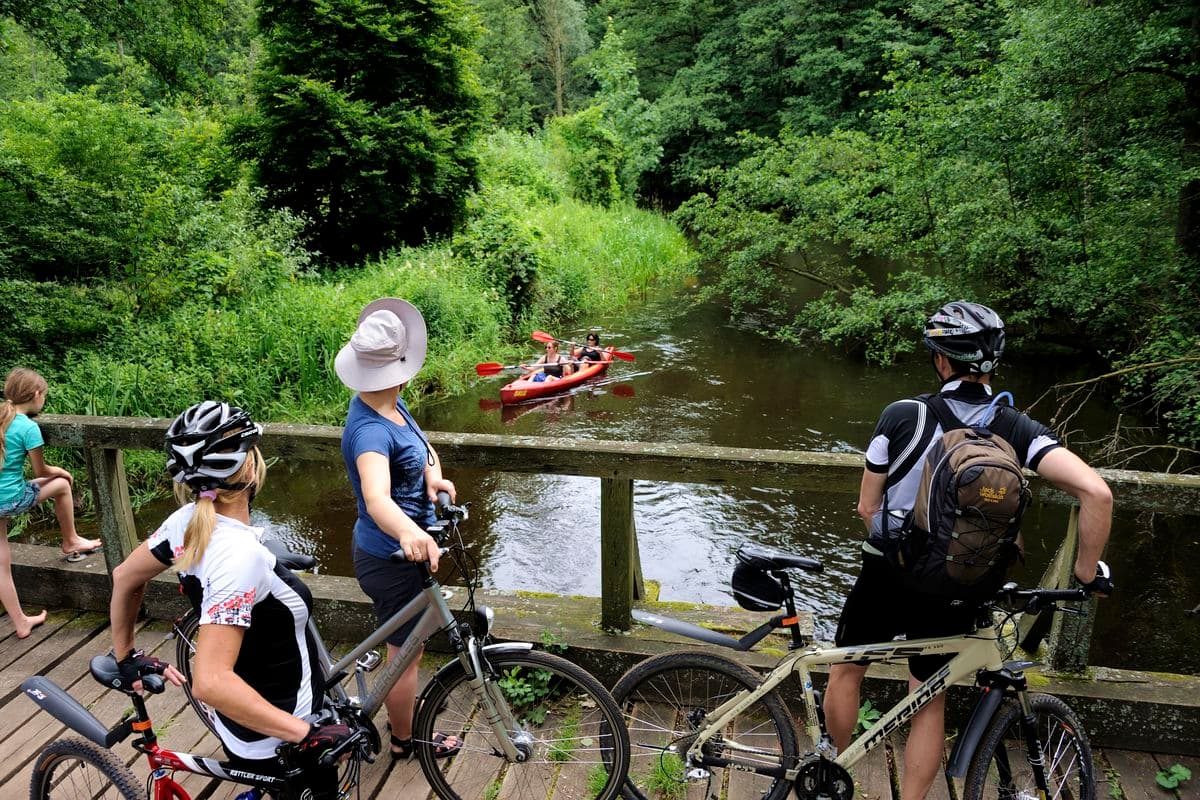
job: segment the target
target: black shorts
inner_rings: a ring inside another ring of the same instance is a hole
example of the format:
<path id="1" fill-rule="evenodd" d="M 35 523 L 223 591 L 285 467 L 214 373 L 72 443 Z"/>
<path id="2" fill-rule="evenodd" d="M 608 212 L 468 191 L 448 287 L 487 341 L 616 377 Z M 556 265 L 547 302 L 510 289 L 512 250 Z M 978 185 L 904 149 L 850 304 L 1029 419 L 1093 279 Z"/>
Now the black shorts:
<path id="1" fill-rule="evenodd" d="M 887 642 L 902 634 L 909 640 L 957 635 L 973 631 L 977 608 L 976 604 L 915 592 L 904 584 L 900 573 L 884 557 L 864 552 L 862 570 L 845 603 L 835 637 L 835 644 L 840 647 Z M 953 656 L 939 655 L 910 657 L 909 662 L 910 673 L 920 680 L 925 680 L 950 660 Z"/>
<path id="2" fill-rule="evenodd" d="M 371 555 L 356 547 L 353 554 L 355 571 L 360 587 L 372 601 L 377 619 L 381 625 L 421 592 L 422 575 L 418 567 L 410 563 L 397 563 Z M 413 619 L 387 637 L 386 643 L 401 646 L 415 627 L 417 620 Z"/>

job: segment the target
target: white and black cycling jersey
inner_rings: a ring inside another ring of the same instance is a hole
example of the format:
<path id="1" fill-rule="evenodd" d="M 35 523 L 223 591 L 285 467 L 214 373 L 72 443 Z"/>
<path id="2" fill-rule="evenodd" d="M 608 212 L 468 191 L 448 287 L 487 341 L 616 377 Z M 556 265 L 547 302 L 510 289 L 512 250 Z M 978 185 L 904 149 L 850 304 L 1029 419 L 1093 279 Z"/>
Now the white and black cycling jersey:
<path id="1" fill-rule="evenodd" d="M 306 627 L 312 609 L 312 593 L 291 571 L 276 563 L 276 558 L 260 542 L 262 530 L 217 514 L 215 528 L 201 561 L 178 574 L 182 587 L 200 616 L 200 625 L 229 625 L 247 629 L 233 671 L 275 707 L 301 718 L 312 713 L 320 702 L 319 663 L 316 647 Z M 282 741 L 248 729 L 215 711 L 213 722 L 225 748 L 234 755 L 253 760 L 272 758 Z M 176 510 L 147 541 L 151 554 L 168 567 L 183 553 L 185 529 L 194 511 L 194 503 Z"/>
<path id="2" fill-rule="evenodd" d="M 892 403 L 882 411 L 866 453 L 866 470 L 888 475 L 885 483 L 886 507 L 890 514 L 902 515 L 913 508 L 926 455 L 944 432 L 930 408 L 920 399 L 904 399 Z M 1012 445 L 1023 466 L 1036 471 L 1038 465 L 1047 452 L 1062 444 L 1049 428 L 1015 409 L 996 406 L 1001 409 L 990 428 Z M 947 383 L 941 390 L 941 395 L 956 418 L 967 425 L 982 425 L 991 414 L 988 410 L 993 398 L 991 387 L 981 383 L 960 380 Z M 872 524 L 871 537 L 877 535 L 879 526 Z"/>

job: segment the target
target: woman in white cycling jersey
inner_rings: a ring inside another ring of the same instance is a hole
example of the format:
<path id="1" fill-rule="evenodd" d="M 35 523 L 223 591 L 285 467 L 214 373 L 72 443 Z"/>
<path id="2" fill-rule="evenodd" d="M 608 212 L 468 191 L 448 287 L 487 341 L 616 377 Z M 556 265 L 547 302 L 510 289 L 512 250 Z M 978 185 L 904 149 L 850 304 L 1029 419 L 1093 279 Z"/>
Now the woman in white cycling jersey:
<path id="1" fill-rule="evenodd" d="M 201 616 L 193 665 L 192 695 L 213 709 L 212 722 L 231 761 L 244 770 L 277 775 L 276 749 L 285 742 L 297 743 L 297 751 L 311 770 L 315 797 L 336 796 L 336 769 L 315 767 L 320 754 L 344 741 L 351 734 L 344 724 L 316 726 L 305 719 L 320 710 L 322 694 L 315 643 L 306 627 L 313 603 L 310 591 L 259 542 L 263 530 L 250 526 L 250 505 L 265 483 L 266 465 L 257 446 L 263 430 L 242 409 L 208 400 L 186 409 L 171 425 L 166 436 L 167 465 L 181 506 L 114 571 L 110 611 L 114 657 L 130 686 L 142 675 L 157 671 L 179 686 L 184 678 L 175 668 L 134 648 L 134 621 L 149 580 L 171 566 L 177 570 L 183 591 Z"/>

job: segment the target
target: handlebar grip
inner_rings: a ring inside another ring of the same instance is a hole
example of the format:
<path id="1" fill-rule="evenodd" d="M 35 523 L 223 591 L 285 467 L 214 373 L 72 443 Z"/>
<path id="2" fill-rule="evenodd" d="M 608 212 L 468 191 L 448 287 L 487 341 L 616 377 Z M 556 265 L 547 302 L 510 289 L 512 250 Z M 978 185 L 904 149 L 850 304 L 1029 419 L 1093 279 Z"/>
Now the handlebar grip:
<path id="1" fill-rule="evenodd" d="M 362 739 L 364 735 L 362 731 L 356 731 L 340 745 L 325 752 L 318 760 L 319 765 L 324 768 L 332 767 L 338 758 L 354 746 Z"/>
<path id="2" fill-rule="evenodd" d="M 443 490 L 444 491 L 438 491 L 436 496 L 437 498 L 436 503 L 439 508 L 444 508 L 450 505 L 451 501 L 449 493 Z"/>

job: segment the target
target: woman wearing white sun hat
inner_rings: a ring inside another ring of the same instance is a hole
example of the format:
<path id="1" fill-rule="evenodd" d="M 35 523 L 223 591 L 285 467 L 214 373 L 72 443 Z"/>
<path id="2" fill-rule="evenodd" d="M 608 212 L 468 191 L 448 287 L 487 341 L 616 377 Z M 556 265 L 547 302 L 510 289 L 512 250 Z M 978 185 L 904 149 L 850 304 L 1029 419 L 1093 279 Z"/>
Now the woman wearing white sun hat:
<path id="1" fill-rule="evenodd" d="M 351 400 L 340 447 L 357 500 L 358 516 L 354 529 L 354 563 L 360 586 L 373 601 L 379 622 L 385 621 L 420 592 L 420 573 L 413 563 L 397 564 L 388 559 L 393 552 L 402 548 L 410 562 L 427 561 L 434 572 L 438 565 L 438 546 L 424 530 L 436 520 L 433 503 L 439 490 L 456 497 L 454 484 L 443 477 L 440 460 L 400 396 L 400 391 L 422 367 L 427 352 L 427 331 L 422 315 L 412 304 L 397 298 L 382 298 L 367 305 L 360 314 L 356 331 L 335 358 L 335 371 L 343 384 L 357 393 Z M 418 678 L 418 659 L 402 674 L 385 701 L 389 718 L 393 759 L 409 758 L 413 751 L 411 729 Z M 394 658 L 416 620 L 388 637 L 388 658 Z M 449 756 L 461 748 L 456 736 L 439 739 L 438 756 Z"/>

